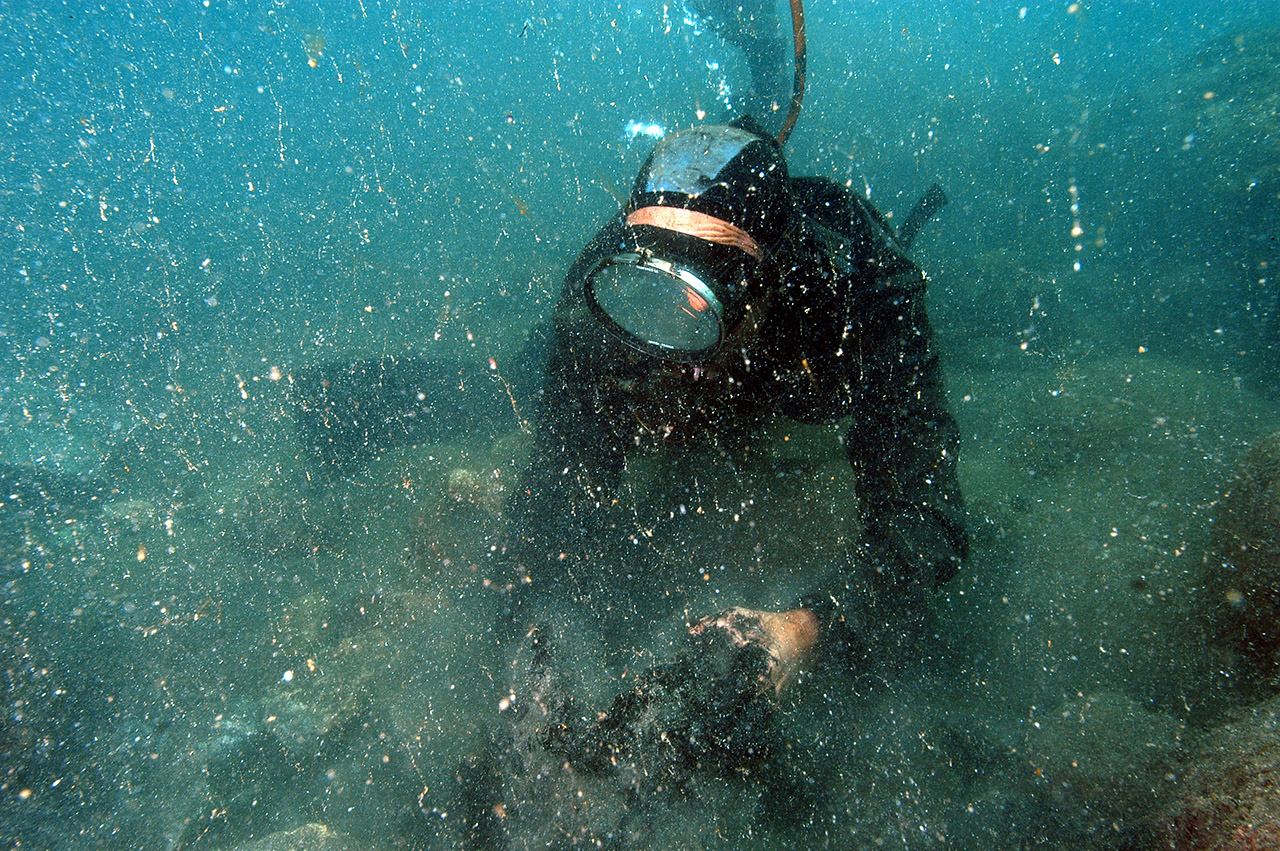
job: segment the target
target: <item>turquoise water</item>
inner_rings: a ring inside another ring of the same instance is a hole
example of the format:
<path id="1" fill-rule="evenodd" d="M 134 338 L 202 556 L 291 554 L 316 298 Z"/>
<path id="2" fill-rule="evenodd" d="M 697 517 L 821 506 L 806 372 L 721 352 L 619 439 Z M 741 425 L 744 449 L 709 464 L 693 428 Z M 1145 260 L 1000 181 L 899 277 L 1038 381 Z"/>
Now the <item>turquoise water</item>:
<path id="1" fill-rule="evenodd" d="M 529 329 L 548 314 L 566 266 L 629 184 L 653 140 L 635 126 L 673 129 L 720 118 L 724 93 L 745 84 L 741 58 L 672 3 L 209 3 L 6 4 L 0 12 L 0 293 L 0 587 L 0 839 L 19 848 L 224 848 L 316 821 L 366 847 L 452 847 L 458 765 L 481 751 L 511 675 L 485 652 L 503 598 L 486 566 L 502 532 L 501 488 L 514 482 L 527 447 L 515 410 L 505 433 L 390 446 L 352 468 L 321 464 L 296 428 L 306 373 L 340 360 L 423 355 L 515 371 Z M 954 410 L 965 434 L 961 465 L 975 552 L 939 600 L 920 663 L 850 685 L 816 675 L 793 690 L 783 717 L 805 801 L 774 800 L 750 780 L 630 805 L 647 841 L 616 839 L 618 847 L 696 847 L 1085 848 L 1139 841 L 1142 816 L 1171 795 L 1178 749 L 1233 701 L 1194 623 L 1215 502 L 1248 444 L 1276 430 L 1280 158 L 1271 4 L 1224 4 L 977 4 L 809 3 L 810 91 L 788 153 L 793 171 L 834 176 L 901 218 L 930 181 L 942 181 L 953 202 L 918 242 Z M 775 423 L 750 463 L 684 482 L 655 460 L 631 474 L 623 501 L 652 545 L 652 634 L 635 637 L 636 667 L 659 655 L 687 619 L 732 605 L 781 606 L 836 554 L 850 500 L 834 432 Z M 589 694 L 618 690 L 589 648 L 564 648 Z"/>

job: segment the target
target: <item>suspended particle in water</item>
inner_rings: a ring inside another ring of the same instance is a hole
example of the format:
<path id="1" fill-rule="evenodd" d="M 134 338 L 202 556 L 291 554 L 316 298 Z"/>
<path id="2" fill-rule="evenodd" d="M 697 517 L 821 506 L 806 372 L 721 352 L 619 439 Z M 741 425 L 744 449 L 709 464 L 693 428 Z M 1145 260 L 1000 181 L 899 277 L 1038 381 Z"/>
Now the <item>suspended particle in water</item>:
<path id="1" fill-rule="evenodd" d="M 323 56 L 326 44 L 326 38 L 322 33 L 309 33 L 304 36 L 304 49 L 307 55 L 307 59 L 308 65 L 312 68 L 317 68 L 319 60 Z"/>

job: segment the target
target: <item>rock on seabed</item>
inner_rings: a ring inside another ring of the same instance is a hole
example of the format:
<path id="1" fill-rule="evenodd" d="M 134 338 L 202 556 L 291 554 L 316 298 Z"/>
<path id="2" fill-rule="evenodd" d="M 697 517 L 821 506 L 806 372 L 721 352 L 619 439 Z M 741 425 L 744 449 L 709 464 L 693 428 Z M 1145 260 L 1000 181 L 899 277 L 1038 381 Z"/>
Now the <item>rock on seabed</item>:
<path id="1" fill-rule="evenodd" d="M 1244 718 L 1211 731 L 1189 758 L 1186 769 L 1176 784 L 1178 791 L 1154 820 L 1155 847 L 1166 851 L 1257 851 L 1280 848 L 1280 698 L 1255 706 Z"/>
<path id="2" fill-rule="evenodd" d="M 1205 584 L 1208 626 L 1212 642 L 1230 658 L 1247 691 L 1261 698 L 1273 690 L 1280 667 L 1280 431 L 1258 442 L 1245 457 L 1219 504 Z"/>

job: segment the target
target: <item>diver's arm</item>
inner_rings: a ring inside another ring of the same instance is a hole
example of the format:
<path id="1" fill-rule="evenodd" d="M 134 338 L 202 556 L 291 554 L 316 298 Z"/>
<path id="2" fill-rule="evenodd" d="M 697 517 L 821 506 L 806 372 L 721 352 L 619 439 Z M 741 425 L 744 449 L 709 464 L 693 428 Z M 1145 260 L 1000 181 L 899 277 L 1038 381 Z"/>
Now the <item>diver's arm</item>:
<path id="1" fill-rule="evenodd" d="M 854 418 L 846 436 L 846 452 L 858 478 L 864 545 L 869 553 L 899 574 L 898 579 L 933 587 L 953 577 L 967 553 L 965 510 L 956 475 L 956 450 L 959 440 L 958 426 L 947 409 L 938 360 L 923 302 L 923 287 L 891 285 L 883 302 L 868 319 L 867 338 L 880 340 L 879 350 L 862 352 L 882 403 L 863 405 L 864 416 Z"/>
<path id="2" fill-rule="evenodd" d="M 789 416 L 818 422 L 850 416 L 844 443 L 859 501 L 859 515 L 849 525 L 858 532 L 849 560 L 823 579 L 789 612 L 730 611 L 695 624 L 695 631 L 716 627 L 734 639 L 740 634 L 769 653 L 772 671 L 784 672 L 773 685 L 785 684 L 814 652 L 835 658 L 854 671 L 878 660 L 902 659 L 914 648 L 924 621 L 927 592 L 953 576 L 968 551 L 963 503 L 956 478 L 955 457 L 958 429 L 946 407 L 937 358 L 923 302 L 924 276 L 900 254 L 893 275 L 885 275 L 882 262 L 894 260 L 892 252 L 858 264 L 840 250 L 822 253 L 846 265 L 838 299 L 809 301 L 810 311 L 784 301 L 773 306 L 789 308 L 784 325 L 802 330 L 796 319 L 820 314 L 839 324 L 825 355 L 821 347 L 808 349 L 814 369 L 807 384 L 816 395 L 799 392 L 807 383 L 790 386 L 783 409 Z M 834 292 L 809 281 L 799 288 L 810 293 Z M 779 335 L 778 349 L 798 337 L 793 333 Z M 824 336 L 814 331 L 811 343 Z"/>
<path id="3" fill-rule="evenodd" d="M 544 379 L 534 419 L 534 439 L 527 466 L 518 483 L 509 506 L 508 557 L 536 581 L 541 570 L 565 570 L 597 546 L 592 541 L 600 531 L 604 510 L 617 490 L 625 456 L 610 420 L 610 408 L 600 395 L 601 389 L 584 368 L 573 324 L 559 312 L 545 349 Z"/>
<path id="4" fill-rule="evenodd" d="M 602 552 L 607 511 L 618 488 L 627 450 L 618 421 L 619 409 L 615 386 L 605 379 L 602 329 L 588 310 L 578 288 L 602 245 L 610 245 L 617 240 L 624 221 L 619 211 L 595 234 L 569 269 L 551 318 L 537 329 L 531 339 L 528 361 L 537 361 L 542 380 L 533 409 L 533 443 L 527 464 L 508 506 L 508 531 L 505 558 L 522 572 L 518 580 L 554 580 L 572 570 L 581 560 Z"/>
<path id="5" fill-rule="evenodd" d="M 926 593 L 954 576 L 968 551 L 964 506 L 955 470 L 958 427 L 946 407 L 937 356 L 923 302 L 923 278 L 914 268 L 877 284 L 848 314 L 857 331 L 848 338 L 856 349 L 849 360 L 848 386 L 856 389 L 853 417 L 845 437 L 845 450 L 855 475 L 861 529 L 849 568 L 817 593 L 805 598 L 802 605 L 815 613 L 836 654 L 847 654 L 854 665 L 910 646 L 923 620 Z"/>

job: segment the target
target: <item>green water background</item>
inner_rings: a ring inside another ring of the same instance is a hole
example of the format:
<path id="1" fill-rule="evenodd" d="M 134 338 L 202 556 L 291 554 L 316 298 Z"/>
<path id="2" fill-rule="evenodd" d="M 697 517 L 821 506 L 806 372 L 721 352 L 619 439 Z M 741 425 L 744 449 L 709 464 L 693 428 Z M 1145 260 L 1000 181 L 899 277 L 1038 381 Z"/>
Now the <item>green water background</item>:
<path id="1" fill-rule="evenodd" d="M 0 648 L 5 676 L 0 745 L 0 836 L 19 847 L 219 847 L 313 820 L 376 843 L 431 844 L 430 816 L 497 710 L 504 673 L 478 661 L 499 600 L 485 569 L 501 518 L 448 492 L 449 472 L 465 467 L 509 485 L 522 459 L 516 411 L 508 440 L 398 448 L 342 474 L 318 466 L 296 434 L 293 376 L 334 359 L 426 354 L 509 368 L 534 322 L 547 315 L 565 269 L 647 154 L 647 138 L 626 136 L 629 120 L 675 129 L 718 117 L 723 87 L 743 85 L 741 59 L 672 4 L 398 3 L 6 4 L 0 17 L 0 243 L 0 461 L 15 468 L 5 485 L 32 492 L 0 509 Z M 1162 792 L 1149 758 L 1224 703 L 1216 662 L 1191 625 L 1214 501 L 1247 443 L 1276 429 L 1276 64 L 1265 59 L 1268 4 L 1075 4 L 900 6 L 842 2 L 809 4 L 810 93 L 788 154 L 794 171 L 836 177 L 900 217 L 933 179 L 954 199 L 914 252 L 932 276 L 931 304 L 954 410 L 965 433 L 961 470 L 972 513 L 975 555 L 938 604 L 935 635 L 918 670 L 844 691 L 824 681 L 802 686 L 790 711 L 796 740 L 823 757 L 830 802 L 823 818 L 772 833 L 729 809 L 672 817 L 670 843 L 714 824 L 728 846 L 785 844 L 794 834 L 851 847 L 1078 847 Z M 661 565 L 655 635 L 637 640 L 642 659 L 684 620 L 731 604 L 781 605 L 836 554 L 851 502 L 833 433 L 775 424 L 755 466 L 676 481 L 661 466 L 639 470 L 626 496 Z"/>

